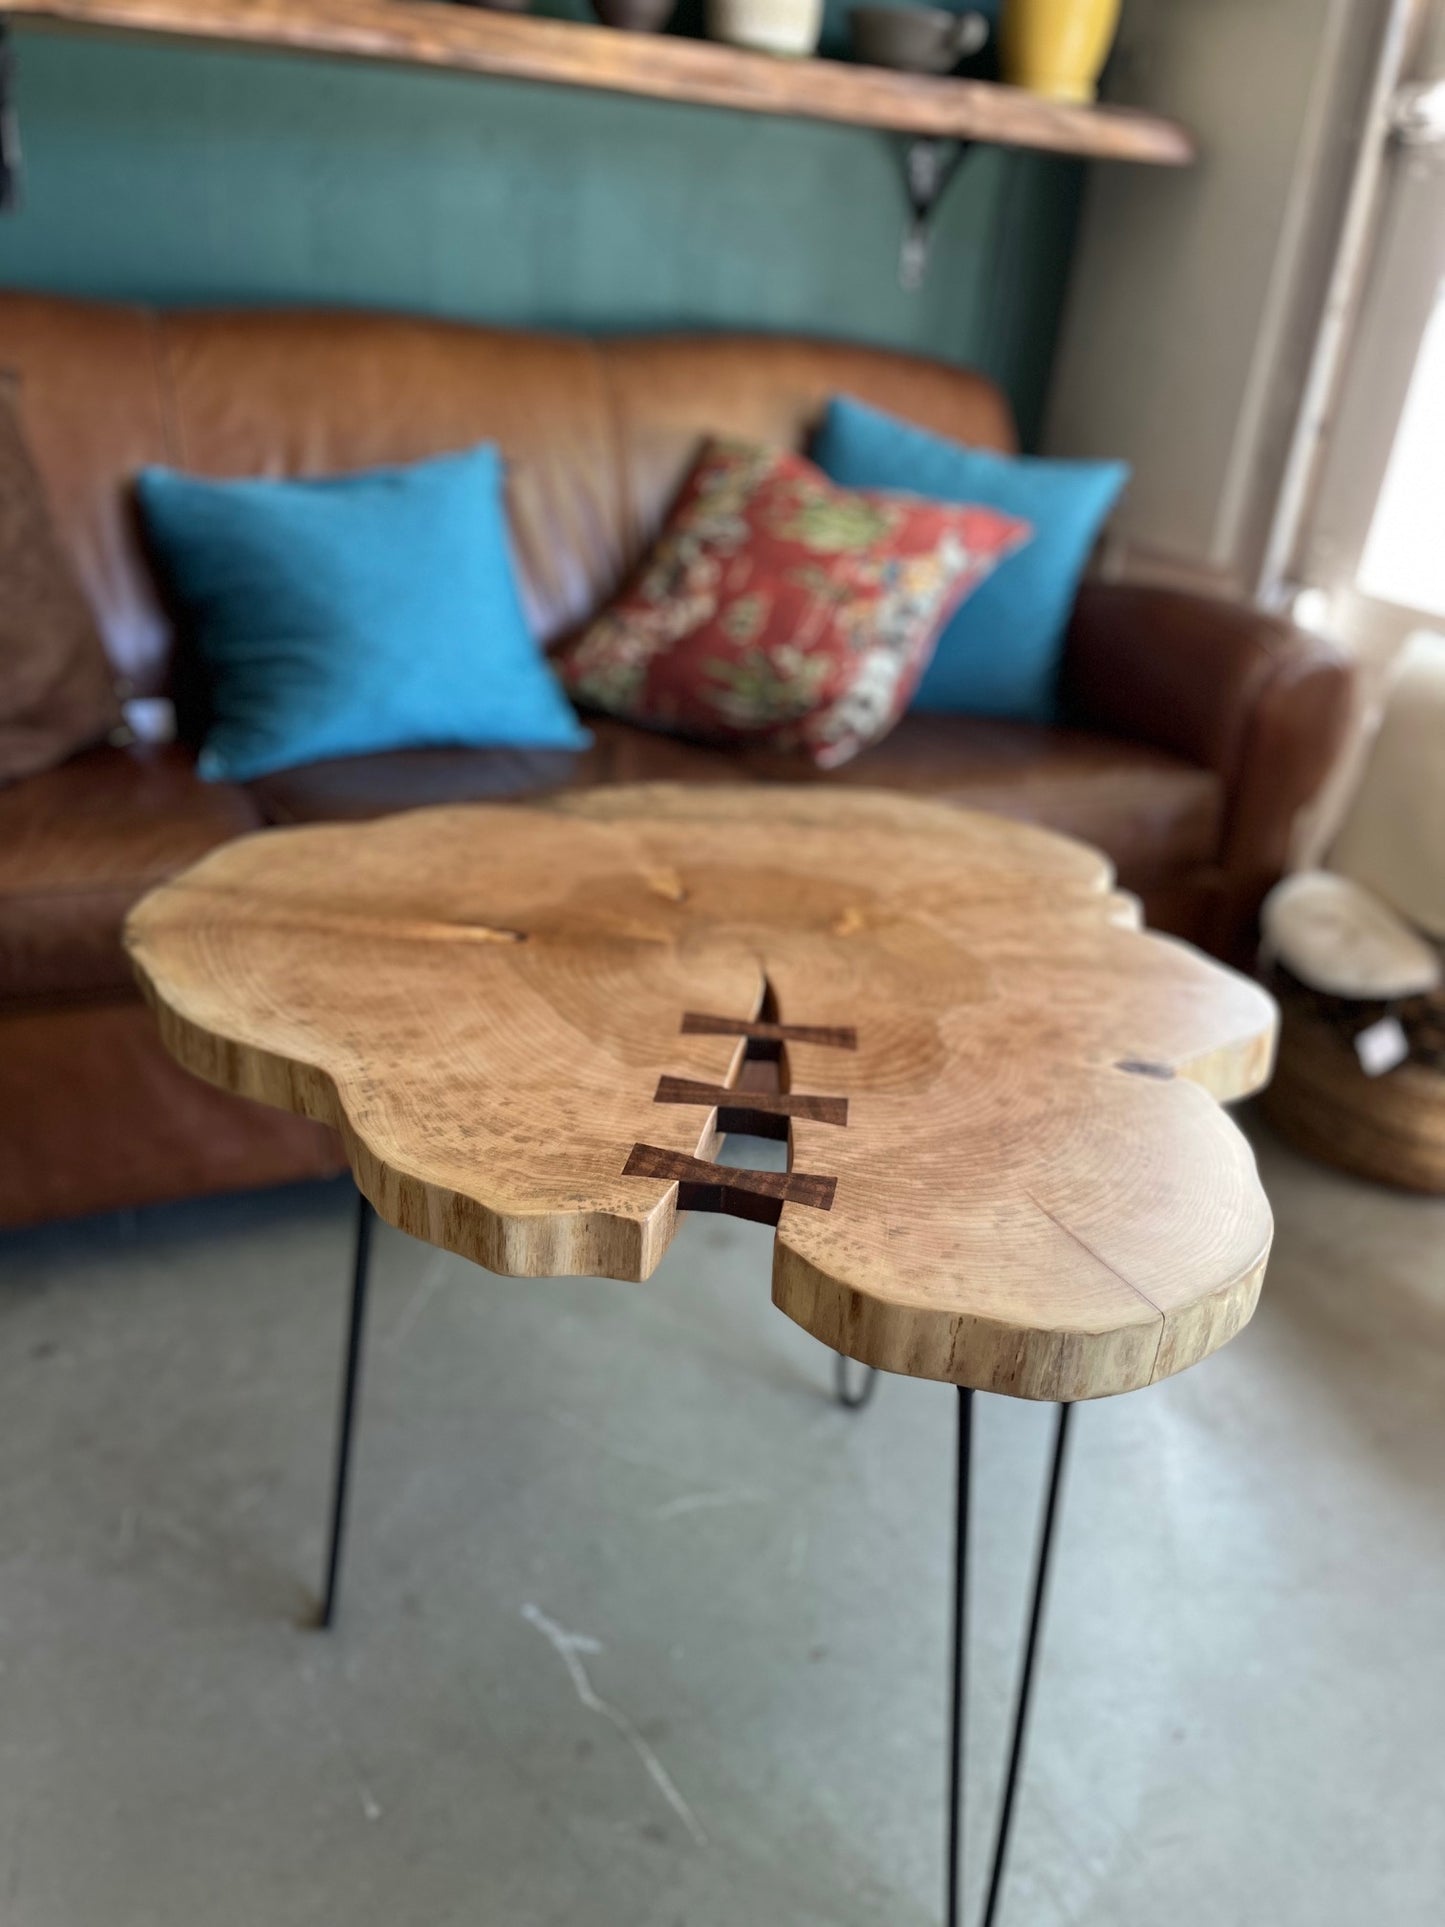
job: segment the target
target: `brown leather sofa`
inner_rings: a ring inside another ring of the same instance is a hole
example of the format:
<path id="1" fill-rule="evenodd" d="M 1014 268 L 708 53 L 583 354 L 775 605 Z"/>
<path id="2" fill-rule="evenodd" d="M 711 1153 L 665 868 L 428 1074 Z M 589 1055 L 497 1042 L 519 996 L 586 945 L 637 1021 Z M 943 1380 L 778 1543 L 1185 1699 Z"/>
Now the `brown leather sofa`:
<path id="1" fill-rule="evenodd" d="M 112 658 L 137 696 L 170 690 L 172 637 L 136 535 L 130 480 L 141 464 L 162 461 L 206 474 L 307 474 L 400 460 L 493 438 L 509 457 L 509 505 L 526 601 L 538 632 L 549 643 L 599 606 L 652 536 L 701 434 L 712 429 L 801 446 L 829 393 L 844 390 L 952 436 L 1008 449 L 1015 431 L 999 392 L 971 373 L 895 354 L 801 340 L 719 337 L 587 341 L 352 314 L 158 312 L 0 295 L 0 368 L 18 374 L 21 416 Z M 10 1225 L 337 1170 L 336 1140 L 318 1127 L 226 1097 L 182 1073 L 162 1054 L 119 948 L 121 918 L 141 892 L 227 838 L 271 823 L 368 814 L 447 799 L 513 797 L 565 785 L 650 778 L 771 780 L 801 772 L 763 758 L 705 750 L 604 722 L 583 756 L 426 751 L 321 765 L 235 788 L 202 784 L 180 747 L 99 748 L 0 792 L 0 1224 Z M 1067 642 L 1067 729 L 911 715 L 884 744 L 818 781 L 898 787 L 1055 826 L 1103 846 L 1158 926 L 1237 954 L 1283 861 L 1292 819 L 1328 770 L 1344 728 L 1349 672 L 1323 645 L 1258 612 L 1150 589 L 1087 586 Z"/>

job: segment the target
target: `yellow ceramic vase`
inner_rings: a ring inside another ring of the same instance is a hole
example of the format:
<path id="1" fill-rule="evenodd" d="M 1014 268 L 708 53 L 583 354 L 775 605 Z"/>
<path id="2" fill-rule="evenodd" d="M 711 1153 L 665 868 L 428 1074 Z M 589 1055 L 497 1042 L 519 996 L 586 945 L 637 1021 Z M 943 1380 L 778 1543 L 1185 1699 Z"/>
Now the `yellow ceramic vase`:
<path id="1" fill-rule="evenodd" d="M 1000 54 L 1004 81 L 1054 99 L 1088 103 L 1096 98 L 1098 78 L 1114 41 L 1122 0 L 1004 0 L 1000 25 Z"/>

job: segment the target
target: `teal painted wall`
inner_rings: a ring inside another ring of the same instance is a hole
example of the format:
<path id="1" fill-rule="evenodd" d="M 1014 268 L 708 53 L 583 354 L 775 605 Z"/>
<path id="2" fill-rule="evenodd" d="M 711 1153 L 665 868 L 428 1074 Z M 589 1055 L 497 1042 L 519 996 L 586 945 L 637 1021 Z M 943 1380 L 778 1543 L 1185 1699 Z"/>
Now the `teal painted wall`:
<path id="1" fill-rule="evenodd" d="M 411 70 L 133 42 L 68 39 L 18 32 L 18 99 L 27 167 L 23 210 L 0 220 L 0 285 L 169 303 L 340 303 L 507 323 L 605 331 L 664 326 L 740 326 L 812 332 L 907 348 L 985 367 L 1011 392 L 1027 434 L 1038 418 L 1073 230 L 1078 180 L 1072 163 L 982 148 L 973 152 L 938 215 L 933 266 L 921 293 L 903 293 L 896 275 L 903 206 L 898 143 L 872 132 Z"/>

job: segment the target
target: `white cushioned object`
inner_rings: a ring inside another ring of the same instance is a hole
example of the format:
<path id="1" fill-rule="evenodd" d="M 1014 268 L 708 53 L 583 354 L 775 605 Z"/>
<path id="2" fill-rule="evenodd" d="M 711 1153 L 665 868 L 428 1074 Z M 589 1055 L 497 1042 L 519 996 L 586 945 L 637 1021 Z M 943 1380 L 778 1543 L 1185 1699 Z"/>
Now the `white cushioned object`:
<path id="1" fill-rule="evenodd" d="M 1316 991 L 1350 999 L 1383 1000 L 1423 994 L 1436 988 L 1442 979 L 1439 953 L 1380 899 L 1347 877 L 1312 870 L 1287 878 L 1273 889 L 1263 908 L 1262 921 L 1266 952 L 1278 958 L 1296 978 Z"/>

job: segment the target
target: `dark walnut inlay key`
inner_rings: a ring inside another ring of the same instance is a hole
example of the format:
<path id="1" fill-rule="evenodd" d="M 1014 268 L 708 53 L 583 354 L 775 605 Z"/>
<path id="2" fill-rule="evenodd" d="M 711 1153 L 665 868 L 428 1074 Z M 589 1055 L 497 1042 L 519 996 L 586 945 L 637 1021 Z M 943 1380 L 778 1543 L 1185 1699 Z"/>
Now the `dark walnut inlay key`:
<path id="1" fill-rule="evenodd" d="M 684 1210 L 725 1214 L 776 1227 L 784 1203 L 794 1203 L 825 1211 L 832 1209 L 837 1184 L 835 1177 L 797 1172 L 773 1172 L 727 1167 L 659 1147 L 641 1143 L 635 1144 L 624 1168 L 624 1175 L 659 1179 L 679 1184 L 678 1206 Z"/>

